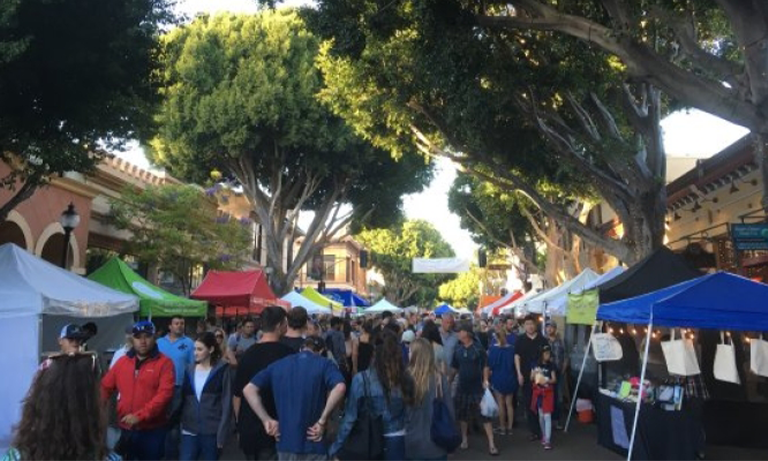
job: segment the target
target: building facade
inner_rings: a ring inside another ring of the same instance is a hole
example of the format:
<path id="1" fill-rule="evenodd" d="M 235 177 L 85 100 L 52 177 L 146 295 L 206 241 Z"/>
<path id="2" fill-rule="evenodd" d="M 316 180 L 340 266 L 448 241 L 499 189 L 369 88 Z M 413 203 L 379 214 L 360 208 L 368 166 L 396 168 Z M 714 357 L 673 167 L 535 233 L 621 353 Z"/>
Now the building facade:
<path id="1" fill-rule="evenodd" d="M 324 246 L 321 252 L 322 264 L 322 281 L 327 289 L 337 289 L 350 290 L 364 297 L 368 297 L 370 293 L 367 281 L 367 269 L 361 266 L 363 246 L 352 237 L 348 236 Z M 313 263 L 312 259 L 304 265 L 295 284 L 298 289 L 309 286 L 317 288 L 320 282 L 320 277 L 312 278 L 312 272 L 307 267 Z M 301 240 L 297 240 L 294 251 L 298 250 Z"/>

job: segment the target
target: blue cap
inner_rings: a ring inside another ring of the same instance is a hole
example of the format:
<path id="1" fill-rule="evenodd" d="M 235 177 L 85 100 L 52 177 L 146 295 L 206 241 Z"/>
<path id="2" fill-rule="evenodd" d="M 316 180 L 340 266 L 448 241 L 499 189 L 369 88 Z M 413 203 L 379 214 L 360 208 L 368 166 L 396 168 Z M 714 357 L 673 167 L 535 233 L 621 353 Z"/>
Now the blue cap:
<path id="1" fill-rule="evenodd" d="M 156 331 L 153 322 L 146 320 L 135 323 L 132 329 L 132 333 L 134 337 L 144 333 L 154 336 Z"/>

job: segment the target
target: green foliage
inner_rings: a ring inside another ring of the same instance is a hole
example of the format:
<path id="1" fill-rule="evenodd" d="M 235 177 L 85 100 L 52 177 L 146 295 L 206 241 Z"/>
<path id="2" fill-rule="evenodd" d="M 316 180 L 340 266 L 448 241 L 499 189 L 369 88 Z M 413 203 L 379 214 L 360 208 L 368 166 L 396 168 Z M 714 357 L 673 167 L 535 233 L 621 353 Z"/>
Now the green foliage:
<path id="1" fill-rule="evenodd" d="M 239 269 L 248 258 L 252 243 L 251 221 L 247 220 L 239 221 L 220 215 L 217 210 L 217 203 L 196 186 L 184 185 L 149 186 L 146 190 L 125 189 L 120 198 L 111 201 L 110 223 L 118 229 L 130 231 L 131 237 L 125 250 L 143 262 L 157 264 L 159 268 L 172 273 L 188 285 L 189 269 L 195 266 L 204 266 L 211 269 Z"/>
<path id="2" fill-rule="evenodd" d="M 476 307 L 479 300 L 480 292 L 480 285 L 484 279 L 484 274 L 485 270 L 475 266 L 471 266 L 470 271 L 461 274 L 453 280 L 446 282 L 439 286 L 439 296 L 440 300 L 447 302 L 456 307 L 468 307 L 471 311 Z"/>
<path id="3" fill-rule="evenodd" d="M 0 179 L 0 187 L 15 188 L 19 182 L 25 185 L 25 195 L 29 195 L 52 175 L 72 171 L 88 171 L 99 158 L 97 146 L 102 141 L 113 147 L 130 138 L 143 139 L 151 130 L 153 106 L 160 100 L 154 78 L 158 66 L 157 43 L 161 27 L 173 21 L 172 0 L 0 0 L 0 159 L 14 168 L 11 174 Z M 7 213 L 10 209 L 0 209 L 0 221 Z"/>
<path id="4" fill-rule="evenodd" d="M 395 227 L 384 229 L 367 229 L 358 234 L 354 237 L 372 252 L 371 262 L 373 267 L 383 275 L 387 297 L 396 304 L 403 305 L 416 304 L 429 307 L 437 297 L 440 284 L 451 279 L 453 275 L 439 274 L 412 274 L 412 258 L 439 258 L 455 256 L 452 248 L 442 237 L 439 231 L 426 221 L 416 220 L 408 220 Z"/>

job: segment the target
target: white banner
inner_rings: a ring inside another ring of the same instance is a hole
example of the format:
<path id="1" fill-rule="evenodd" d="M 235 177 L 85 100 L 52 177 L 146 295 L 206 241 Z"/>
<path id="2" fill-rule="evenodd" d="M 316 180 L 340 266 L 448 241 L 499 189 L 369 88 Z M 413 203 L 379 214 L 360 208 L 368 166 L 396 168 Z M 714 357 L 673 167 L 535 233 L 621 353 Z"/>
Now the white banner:
<path id="1" fill-rule="evenodd" d="M 412 273 L 455 273 L 468 272 L 470 268 L 470 264 L 468 260 L 459 258 L 440 258 L 436 259 L 418 258 L 413 258 L 412 263 Z"/>
<path id="2" fill-rule="evenodd" d="M 594 356 L 598 362 L 622 360 L 623 355 L 623 350 L 617 339 L 609 333 L 594 333 L 591 338 Z"/>

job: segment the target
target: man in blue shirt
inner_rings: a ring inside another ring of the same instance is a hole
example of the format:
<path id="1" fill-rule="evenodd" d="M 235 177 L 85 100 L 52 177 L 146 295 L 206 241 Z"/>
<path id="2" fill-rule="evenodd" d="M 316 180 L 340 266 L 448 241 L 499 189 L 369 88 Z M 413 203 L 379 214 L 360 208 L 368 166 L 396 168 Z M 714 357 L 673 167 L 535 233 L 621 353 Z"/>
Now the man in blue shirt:
<path id="1" fill-rule="evenodd" d="M 327 459 L 328 447 L 323 441 L 324 432 L 330 414 L 343 398 L 346 391 L 343 376 L 333 362 L 320 355 L 325 348 L 324 340 L 310 336 L 301 352 L 279 360 L 257 374 L 243 390 L 243 395 L 264 425 L 266 432 L 277 439 L 278 459 L 301 460 L 314 461 Z M 271 418 L 265 409 L 260 394 L 260 389 L 272 389 L 279 422 Z"/>
<path id="2" fill-rule="evenodd" d="M 185 320 L 181 315 L 176 315 L 171 318 L 169 333 L 157 340 L 157 345 L 161 353 L 171 359 L 174 365 L 175 377 L 175 384 L 174 395 L 169 410 L 170 427 L 166 445 L 166 453 L 167 459 L 178 459 L 178 455 L 180 439 L 178 415 L 181 405 L 181 391 L 185 370 L 190 365 L 195 363 L 194 353 L 195 347 L 194 341 L 184 335 L 185 329 Z"/>

